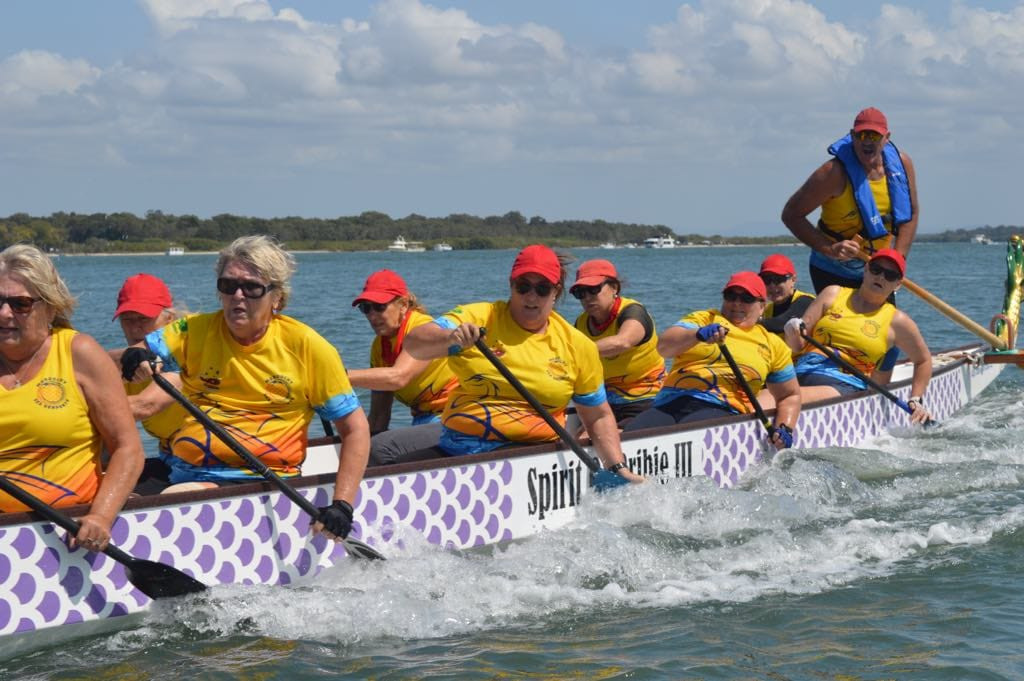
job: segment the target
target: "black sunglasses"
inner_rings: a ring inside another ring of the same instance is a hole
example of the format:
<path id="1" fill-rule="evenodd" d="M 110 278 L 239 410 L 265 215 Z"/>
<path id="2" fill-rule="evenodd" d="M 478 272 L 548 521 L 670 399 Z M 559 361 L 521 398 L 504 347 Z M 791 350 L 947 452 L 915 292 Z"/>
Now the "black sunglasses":
<path id="1" fill-rule="evenodd" d="M 792 275 L 782 275 L 767 273 L 758 275 L 766 285 L 779 285 L 784 283 L 790 279 Z"/>
<path id="2" fill-rule="evenodd" d="M 515 291 L 521 295 L 525 295 L 532 291 L 536 292 L 539 297 L 548 297 L 555 288 L 552 284 L 545 282 L 541 282 L 533 284 L 525 280 L 517 280 L 513 285 Z"/>
<path id="3" fill-rule="evenodd" d="M 903 276 L 897 271 L 882 267 L 872 262 L 868 267 L 870 273 L 876 276 L 883 276 L 887 281 L 892 282 L 899 281 Z"/>
<path id="4" fill-rule="evenodd" d="M 381 303 L 362 301 L 357 304 L 358 309 L 365 315 L 367 315 L 372 311 L 380 313 L 385 311 L 391 303 Z"/>
<path id="5" fill-rule="evenodd" d="M 12 312 L 16 314 L 26 314 L 30 313 L 35 303 L 43 299 L 29 296 L 14 296 L 6 297 L 0 296 L 0 309 L 6 302 L 10 307 Z"/>
<path id="6" fill-rule="evenodd" d="M 737 300 L 745 304 L 751 304 L 757 301 L 762 300 L 746 292 L 740 292 L 730 289 L 723 292 L 723 300 L 730 302 L 736 302 Z"/>
<path id="7" fill-rule="evenodd" d="M 225 295 L 233 296 L 237 290 L 241 289 L 244 297 L 250 299 L 259 299 L 266 295 L 266 293 L 275 288 L 274 284 L 265 285 L 257 282 L 234 279 L 222 277 L 217 279 L 216 287 L 219 292 Z"/>
<path id="8" fill-rule="evenodd" d="M 592 286 L 587 286 L 577 285 L 570 289 L 570 293 L 577 299 L 582 300 L 586 295 L 595 296 L 599 294 L 601 290 L 607 282 L 604 282 L 600 284 Z"/>

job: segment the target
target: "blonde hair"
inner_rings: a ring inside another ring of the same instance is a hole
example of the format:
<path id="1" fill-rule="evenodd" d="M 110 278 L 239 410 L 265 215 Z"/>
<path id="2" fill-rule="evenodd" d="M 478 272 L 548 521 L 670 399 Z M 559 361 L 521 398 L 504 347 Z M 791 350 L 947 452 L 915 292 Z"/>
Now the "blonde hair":
<path id="1" fill-rule="evenodd" d="M 276 309 L 279 311 L 285 308 L 291 292 L 290 279 L 296 268 L 296 260 L 275 239 L 266 235 L 253 235 L 238 238 L 220 252 L 216 268 L 216 272 L 219 278 L 231 260 L 246 264 L 255 270 L 271 284 L 281 292 L 280 302 Z"/>
<path id="2" fill-rule="evenodd" d="M 70 318 L 77 302 L 60 276 L 49 257 L 36 247 L 28 244 L 15 244 L 0 252 L 0 275 L 6 274 L 17 278 L 28 288 L 32 290 L 50 309 L 54 315 L 51 326 L 72 328 Z"/>

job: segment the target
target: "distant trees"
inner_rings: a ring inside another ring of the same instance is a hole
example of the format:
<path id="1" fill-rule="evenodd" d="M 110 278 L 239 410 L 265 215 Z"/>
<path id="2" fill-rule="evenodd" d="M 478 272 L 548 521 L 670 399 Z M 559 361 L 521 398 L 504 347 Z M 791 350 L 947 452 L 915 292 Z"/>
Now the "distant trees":
<path id="1" fill-rule="evenodd" d="M 432 217 L 416 214 L 397 219 L 376 211 L 334 218 L 306 218 L 291 216 L 271 219 L 224 214 L 202 219 L 194 215 L 171 215 L 151 209 L 142 218 L 128 212 L 83 214 L 59 212 L 42 219 L 19 213 L 0 219 L 0 248 L 19 242 L 31 242 L 45 248 L 70 252 L 113 252 L 162 251 L 170 244 L 182 245 L 189 250 L 214 250 L 242 235 L 259 233 L 271 235 L 292 247 L 338 250 L 360 250 L 386 247 L 398 236 L 429 244 L 445 241 L 460 249 L 480 249 L 518 247 L 534 241 L 543 241 L 564 247 L 594 245 L 607 241 L 622 243 L 639 243 L 651 236 L 673 236 L 673 232 L 665 225 L 647 225 L 578 220 L 549 221 L 538 215 L 528 219 L 516 210 L 499 216 L 478 217 L 466 214 L 452 214 L 446 217 Z"/>

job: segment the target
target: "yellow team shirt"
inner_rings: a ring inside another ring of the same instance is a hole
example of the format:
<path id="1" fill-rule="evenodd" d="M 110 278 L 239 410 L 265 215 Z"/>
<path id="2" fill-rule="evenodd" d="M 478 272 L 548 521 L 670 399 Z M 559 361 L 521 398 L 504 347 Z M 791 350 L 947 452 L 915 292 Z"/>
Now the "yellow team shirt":
<path id="1" fill-rule="evenodd" d="M 275 315 L 264 337 L 252 345 L 241 346 L 229 333 L 222 312 L 186 316 L 147 336 L 147 344 L 167 363 L 169 371 L 180 371 L 184 394 L 276 473 L 295 476 L 305 457 L 308 426 L 314 411 L 332 421 L 360 408 L 337 350 L 311 328 L 287 316 Z M 171 482 L 259 477 L 245 466 L 245 462 L 189 415 L 170 439 Z"/>
<path id="2" fill-rule="evenodd" d="M 413 418 L 428 414 L 441 414 L 447 401 L 449 394 L 457 384 L 457 379 L 449 367 L 447 358 L 440 358 L 430 362 L 426 369 L 403 388 L 394 392 L 395 398 L 410 408 Z M 381 338 L 376 336 L 371 346 L 370 367 L 381 367 L 392 366 L 384 362 Z M 433 321 L 432 317 L 417 310 L 410 310 L 406 328 L 407 332 L 419 326 Z"/>
<path id="3" fill-rule="evenodd" d="M 842 358 L 869 376 L 882 360 L 889 348 L 888 333 L 897 308 L 888 302 L 876 310 L 868 313 L 858 313 L 851 308 L 850 299 L 856 289 L 842 287 L 832 304 L 824 310 L 812 333 L 815 340 L 836 350 Z M 823 353 L 808 344 L 802 355 Z"/>
<path id="4" fill-rule="evenodd" d="M 699 342 L 675 357 L 664 384 L 655 401 L 655 407 L 665 404 L 683 395 L 689 395 L 716 405 L 726 406 L 739 413 L 751 413 L 753 408 L 717 343 Z M 790 349 L 779 337 L 758 324 L 746 331 L 732 324 L 715 309 L 690 313 L 676 324 L 685 328 L 698 328 L 715 322 L 728 329 L 725 342 L 748 384 L 755 394 L 770 382 L 782 382 L 795 377 Z"/>
<path id="5" fill-rule="evenodd" d="M 790 305 L 801 298 L 815 298 L 814 294 L 812 294 L 798 290 L 794 290 L 790 300 Z M 767 320 L 775 316 L 774 307 L 774 302 L 768 301 L 762 314 L 762 319 Z"/>
<path id="6" fill-rule="evenodd" d="M 614 357 L 600 357 L 605 379 L 604 383 L 608 401 L 613 404 L 626 404 L 638 401 L 653 399 L 662 386 L 665 376 L 665 361 L 657 351 L 658 336 L 656 332 L 652 332 L 651 337 L 646 341 L 625 351 Z M 617 322 L 612 322 L 604 331 L 592 336 L 589 327 L 589 313 L 583 313 L 575 320 L 575 327 L 596 343 L 601 339 L 616 335 L 620 327 Z M 640 305 L 637 301 L 621 296 L 620 314 L 632 305 Z"/>
<path id="7" fill-rule="evenodd" d="M 837 197 L 826 200 L 821 207 L 820 221 L 829 231 L 839 235 L 846 239 L 853 239 L 860 234 L 862 227 L 862 219 L 854 198 L 852 186 L 847 177 L 843 192 Z M 886 177 L 875 180 L 869 180 L 869 185 L 877 207 L 879 215 L 888 215 L 892 209 Z M 870 242 L 871 246 L 868 253 L 879 249 L 891 247 L 892 233 Z"/>
<path id="8" fill-rule="evenodd" d="M 100 453 L 103 441 L 90 419 L 88 406 L 75 378 L 72 358 L 71 343 L 77 332 L 67 328 L 54 328 L 48 355 L 36 377 L 11 391 L 0 388 L 0 471 L 11 481 L 49 505 L 63 507 L 92 501 L 98 489 L 101 477 Z M 24 511 L 29 509 L 0 491 L 0 512 Z"/>
<path id="9" fill-rule="evenodd" d="M 558 314 L 552 311 L 544 333 L 532 333 L 519 326 L 512 318 L 506 301 L 471 304 L 453 309 L 435 321 L 444 328 L 451 329 L 466 321 L 486 328 L 485 343 L 520 381 L 549 411 L 558 422 L 564 424 L 566 408 L 571 400 L 593 407 L 606 401 L 601 364 L 596 346 Z M 449 453 L 460 454 L 484 451 L 515 442 L 543 442 L 557 440 L 557 435 L 487 359 L 474 347 L 449 357 L 449 365 L 460 382 L 450 395 L 442 417 L 443 427 L 441 445 Z"/>

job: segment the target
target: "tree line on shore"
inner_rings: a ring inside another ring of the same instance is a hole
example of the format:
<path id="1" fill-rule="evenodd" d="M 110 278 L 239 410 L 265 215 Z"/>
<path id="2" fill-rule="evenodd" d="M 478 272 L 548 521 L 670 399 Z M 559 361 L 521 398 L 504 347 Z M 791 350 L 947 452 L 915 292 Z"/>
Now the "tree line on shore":
<path id="1" fill-rule="evenodd" d="M 189 251 L 216 250 L 241 235 L 270 234 L 292 249 L 346 251 L 384 249 L 399 236 L 428 245 L 444 242 L 459 250 L 476 249 L 515 248 L 538 241 L 561 247 L 594 246 L 608 242 L 619 244 L 639 244 L 650 237 L 673 237 L 683 243 L 708 244 L 760 244 L 796 242 L 792 235 L 762 236 L 677 235 L 665 225 L 648 225 L 597 220 L 548 220 L 539 216 L 527 218 L 515 210 L 500 216 L 479 217 L 463 213 L 433 218 L 415 214 L 395 219 L 381 212 L 369 211 L 358 215 L 333 218 L 278 217 L 265 218 L 220 214 L 206 219 L 189 214 L 177 216 L 153 210 L 140 217 L 128 212 L 86 214 L 59 212 L 43 218 L 19 213 L 0 219 L 0 249 L 15 243 L 32 243 L 51 252 L 78 253 L 122 253 L 163 251 L 173 244 Z M 994 240 L 1004 240 L 1021 231 L 1019 227 L 1001 226 L 951 230 L 938 234 L 918 234 L 919 241 L 970 241 L 974 235 L 983 234 Z"/>

